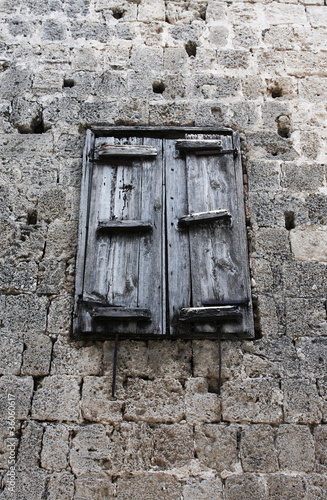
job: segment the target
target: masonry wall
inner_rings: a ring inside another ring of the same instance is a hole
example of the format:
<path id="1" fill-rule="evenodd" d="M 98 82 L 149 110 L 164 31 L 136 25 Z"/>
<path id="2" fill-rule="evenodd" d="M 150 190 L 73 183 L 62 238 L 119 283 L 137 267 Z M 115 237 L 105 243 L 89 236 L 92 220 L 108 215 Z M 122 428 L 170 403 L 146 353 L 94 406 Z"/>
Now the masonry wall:
<path id="1" fill-rule="evenodd" d="M 95 499 L 240 500 L 282 499 L 311 500 L 327 498 L 326 278 L 327 242 L 326 134 L 327 10 L 323 0 L 182 1 L 144 0 L 1 0 L 1 68 L 0 79 L 1 202 L 0 275 L 1 333 L 0 337 L 1 435 L 0 463 L 3 489 L 0 497 L 33 500 Z M 186 125 L 230 127 L 241 132 L 245 180 L 248 184 L 248 216 L 253 290 L 258 338 L 254 341 L 222 342 L 222 391 L 218 397 L 218 343 L 211 341 L 120 342 L 117 375 L 117 401 L 111 398 L 113 342 L 74 342 L 70 338 L 82 156 L 86 129 L 93 124 L 124 125 Z M 13 449 L 17 455 L 14 473 L 7 473 Z"/>

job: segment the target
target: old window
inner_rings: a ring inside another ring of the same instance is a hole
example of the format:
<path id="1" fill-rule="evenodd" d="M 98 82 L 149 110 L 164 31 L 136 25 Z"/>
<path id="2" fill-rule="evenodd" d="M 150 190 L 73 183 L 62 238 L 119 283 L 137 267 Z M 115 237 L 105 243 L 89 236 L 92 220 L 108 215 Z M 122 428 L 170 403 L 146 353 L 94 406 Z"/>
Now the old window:
<path id="1" fill-rule="evenodd" d="M 118 333 L 121 338 L 148 338 L 162 336 L 193 338 L 237 337 L 246 338 L 254 337 L 244 208 L 242 174 L 238 135 L 230 130 L 133 128 L 123 127 L 119 129 L 94 129 L 88 131 L 84 156 L 74 318 L 74 333 L 76 337 L 109 338 Z"/>

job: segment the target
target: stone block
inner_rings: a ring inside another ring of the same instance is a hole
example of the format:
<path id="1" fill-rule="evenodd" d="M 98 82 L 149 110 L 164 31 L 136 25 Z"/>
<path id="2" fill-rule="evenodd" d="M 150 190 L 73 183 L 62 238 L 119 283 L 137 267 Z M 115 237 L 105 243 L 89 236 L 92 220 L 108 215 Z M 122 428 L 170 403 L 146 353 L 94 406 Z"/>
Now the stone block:
<path id="1" fill-rule="evenodd" d="M 259 295 L 257 305 L 258 306 L 257 313 L 257 317 L 258 327 L 263 337 L 271 339 L 278 338 L 284 333 L 285 327 L 283 323 L 283 317 L 280 315 L 281 309 L 284 309 L 275 298 L 263 295 Z M 251 367 L 250 369 L 251 373 L 252 371 Z M 265 363 L 265 360 L 262 361 Z"/>
<path id="2" fill-rule="evenodd" d="M 148 365 L 150 378 L 156 377 L 165 378 L 186 379 L 191 376 L 192 350 L 191 343 L 188 341 L 178 340 L 174 342 L 164 341 L 159 343 L 156 341 L 149 341 L 147 355 L 148 353 Z"/>
<path id="3" fill-rule="evenodd" d="M 23 335 L 19 333 L 15 332 L 7 332 L 2 330 L 0 334 L 0 352 L 2 353 L 0 359 L 0 375 L 19 375 L 21 367 L 22 361 L 22 356 L 24 347 L 23 342 Z"/>
<path id="4" fill-rule="evenodd" d="M 199 341 L 193 341 L 193 371 L 195 377 L 206 377 L 211 383 L 219 378 L 219 347 L 218 342 L 209 340 L 203 340 Z M 222 363 L 221 370 L 222 380 L 227 380 L 236 377 L 240 374 L 240 367 L 242 366 L 243 356 L 242 350 L 239 342 L 221 341 Z"/>
<path id="5" fill-rule="evenodd" d="M 282 188 L 295 192 L 300 192 L 313 191 L 317 190 L 323 186 L 325 172 L 323 165 L 308 163 L 299 164 L 295 163 L 285 163 L 281 165 L 281 184 Z"/>
<path id="6" fill-rule="evenodd" d="M 291 258 L 289 234 L 286 228 L 260 228 L 255 231 L 255 237 L 253 242 L 254 246 L 254 251 L 252 254 L 253 257 L 262 257 L 264 258 L 268 256 L 274 257 L 279 257 L 281 256 Z"/>
<path id="7" fill-rule="evenodd" d="M 42 23 L 42 37 L 44 40 L 55 41 L 64 40 L 66 37 L 66 29 L 64 25 L 55 21 L 51 19 L 52 20 L 47 20 Z"/>
<path id="8" fill-rule="evenodd" d="M 241 436 L 241 443 L 240 452 L 242 465 L 244 472 L 274 472 L 278 470 L 278 463 L 277 452 L 274 445 L 274 430 L 271 426 L 259 424 L 243 428 Z"/>
<path id="9" fill-rule="evenodd" d="M 169 33 L 173 39 L 180 41 L 184 41 L 187 42 L 191 41 L 193 42 L 197 42 L 202 30 L 201 27 L 194 24 L 187 24 L 183 26 L 177 26 L 169 30 Z"/>
<path id="10" fill-rule="evenodd" d="M 170 72 L 179 72 L 186 65 L 187 61 L 187 55 L 185 49 L 180 47 L 168 47 L 164 49 L 163 58 L 164 65 L 164 69 Z"/>
<path id="11" fill-rule="evenodd" d="M 318 393 L 316 384 L 310 380 L 297 378 L 297 379 L 282 380 L 282 389 L 284 396 L 284 420 L 288 423 L 309 424 L 320 423 L 322 415 L 321 412 L 321 402 Z"/>
<path id="12" fill-rule="evenodd" d="M 117 367 L 117 372 L 122 377 L 147 377 L 152 378 L 155 376 L 150 373 L 148 362 L 148 347 L 146 342 L 138 341 L 120 341 L 118 346 Z M 103 368 L 106 375 L 112 375 L 114 354 L 114 341 L 108 341 L 103 344 Z"/>
<path id="13" fill-rule="evenodd" d="M 117 480 L 117 491 L 116 495 L 117 500 L 129 500 L 133 497 L 133 500 L 152 500 L 155 498 L 160 498 L 160 500 L 180 500 L 181 496 L 182 486 L 174 476 L 158 472 L 151 472 L 147 473 L 141 473 L 134 476 L 123 476 Z"/>
<path id="14" fill-rule="evenodd" d="M 40 220 L 43 220 L 48 223 L 52 222 L 58 218 L 62 218 L 65 212 L 63 210 L 66 204 L 66 190 L 62 188 L 53 188 L 44 191 L 39 198 L 38 203 L 38 216 Z"/>
<path id="15" fill-rule="evenodd" d="M 260 35 L 258 31 L 251 26 L 246 26 L 236 27 L 234 31 L 234 42 L 237 47 L 247 48 L 251 48 L 260 46 Z"/>
<path id="16" fill-rule="evenodd" d="M 0 89 L 2 98 L 11 100 L 18 96 L 23 96 L 25 92 L 31 88 L 32 82 L 32 72 L 26 69 L 18 68 L 13 66 L 8 69 L 0 75 Z"/>
<path id="17" fill-rule="evenodd" d="M 241 84 L 243 95 L 248 99 L 253 100 L 259 98 L 264 94 L 265 90 L 265 84 L 263 78 L 260 76 L 245 76 L 245 77 L 241 79 Z"/>
<path id="18" fill-rule="evenodd" d="M 193 92 L 194 96 L 204 97 L 206 99 L 214 99 L 218 98 L 220 99 L 229 97 L 237 95 L 240 91 L 240 79 L 233 77 L 224 77 L 218 76 L 213 73 L 195 75 L 194 79 L 193 88 Z"/>
<path id="19" fill-rule="evenodd" d="M 276 1 L 271 4 L 265 8 L 265 18 L 267 23 L 271 25 L 289 24 L 292 25 L 296 19 L 297 24 L 306 23 L 306 15 L 304 7 L 301 5 L 279 4 Z"/>
<path id="20" fill-rule="evenodd" d="M 120 386 L 116 392 L 119 399 L 112 398 L 112 377 L 84 377 L 83 389 L 81 407 L 83 417 L 89 421 L 109 423 L 120 422 L 123 418 L 123 408 L 124 400 Z"/>
<path id="21" fill-rule="evenodd" d="M 62 472 L 56 473 L 51 474 L 47 487 L 48 500 L 70 500 L 78 497 L 74 497 L 75 490 L 74 481 L 74 475 L 67 471 Z"/>
<path id="22" fill-rule="evenodd" d="M 266 338 L 268 339 L 260 339 L 253 342 L 247 342 L 243 344 L 244 356 L 244 367 L 248 377 L 270 376 L 274 378 L 283 377 L 295 377 L 300 375 L 300 365 L 298 357 L 298 353 L 294 346 L 293 342 L 285 336 L 276 339 Z"/>
<path id="23" fill-rule="evenodd" d="M 194 108 L 193 103 L 185 102 L 179 103 L 168 103 L 150 103 L 149 108 L 149 121 L 150 125 L 177 125 L 181 126 L 194 124 Z"/>
<path id="24" fill-rule="evenodd" d="M 293 142 L 291 138 L 286 138 L 282 137 L 276 132 L 268 130 L 268 131 L 250 132 L 247 136 L 248 149 L 251 154 L 252 159 L 287 160 L 287 161 L 294 160 L 299 156 L 293 145 Z"/>
<path id="25" fill-rule="evenodd" d="M 222 388 L 222 410 L 223 420 L 230 422 L 246 422 L 275 424 L 281 422 L 283 414 L 282 409 L 282 391 L 280 390 L 278 380 L 271 378 L 261 378 L 227 381 Z"/>
<path id="26" fill-rule="evenodd" d="M 222 482 L 220 478 L 211 478 L 202 480 L 196 479 L 190 479 L 183 489 L 183 498 L 189 500 L 223 500 L 223 493 Z"/>
<path id="27" fill-rule="evenodd" d="M 283 266 L 284 289 L 286 297 L 294 297 L 311 298 L 315 297 L 319 298 L 327 296 L 327 278 L 326 280 L 327 271 L 326 266 L 322 263 L 300 262 L 294 262 Z"/>
<path id="28" fill-rule="evenodd" d="M 248 51 L 236 49 L 237 50 L 225 49 L 223 50 L 218 50 L 217 57 L 218 64 L 226 68 L 233 69 L 244 69 L 248 67 L 250 63 L 250 57 Z"/>
<path id="29" fill-rule="evenodd" d="M 249 187 L 251 191 L 272 190 L 276 190 L 280 189 L 280 166 L 279 162 L 275 161 L 269 161 L 257 160 L 247 162 L 247 170 Z"/>
<path id="30" fill-rule="evenodd" d="M 73 71 L 77 71 L 92 72 L 97 70 L 97 60 L 95 51 L 87 47 L 75 47 L 74 52 L 72 59 L 72 67 Z"/>
<path id="31" fill-rule="evenodd" d="M 69 448 L 69 428 L 62 424 L 47 424 L 43 437 L 41 459 L 41 464 L 42 468 L 52 471 L 61 471 L 67 468 Z"/>
<path id="32" fill-rule="evenodd" d="M 273 99 L 266 102 L 262 107 L 262 115 L 263 123 L 264 127 L 272 129 L 272 130 L 277 129 L 277 124 L 278 118 L 282 115 L 291 116 L 291 112 L 290 105 L 288 101 L 281 101 Z"/>
<path id="33" fill-rule="evenodd" d="M 138 379 L 128 379 L 126 386 L 125 410 L 124 417 L 125 419 L 139 422 L 143 421 L 156 423 L 172 423 L 181 421 L 185 417 L 184 413 L 185 411 L 183 398 L 184 394 L 183 388 L 179 381 L 167 379 L 154 381 Z"/>
<path id="34" fill-rule="evenodd" d="M 14 294 L 28 292 L 35 292 L 37 284 L 37 264 L 34 262 L 17 262 L 12 258 L 2 259 L 0 261 L 0 292 L 4 292 L 10 294 Z"/>
<path id="35" fill-rule="evenodd" d="M 44 376 L 49 374 L 52 351 L 52 340 L 46 335 L 31 332 L 24 334 L 24 346 L 22 370 L 22 375 Z"/>
<path id="36" fill-rule="evenodd" d="M 42 106 L 36 102 L 26 100 L 22 98 L 18 97 L 13 100 L 12 106 L 12 110 L 10 120 L 14 127 L 17 128 L 20 133 L 33 133 L 42 120 Z"/>
<path id="37" fill-rule="evenodd" d="M 324 377 L 327 371 L 327 338 L 313 338 L 304 337 L 297 339 L 296 344 L 297 353 L 301 363 L 301 368 L 302 376 L 313 378 L 311 379 Z"/>
<path id="38" fill-rule="evenodd" d="M 48 316 L 47 331 L 48 333 L 52 333 L 66 335 L 70 334 L 71 326 L 71 322 L 73 306 L 73 297 L 68 294 L 64 294 L 57 297 L 51 298 Z"/>
<path id="39" fill-rule="evenodd" d="M 47 420 L 69 421 L 78 422 L 80 418 L 80 411 L 79 407 L 80 399 L 79 379 L 71 376 L 57 375 L 44 378 L 37 389 L 33 400 L 32 417 L 37 420 Z"/>
<path id="40" fill-rule="evenodd" d="M 76 21 L 70 27 L 71 36 L 76 40 L 82 39 L 89 40 L 95 40 L 104 43 L 108 42 L 112 37 L 112 28 L 106 24 L 94 23 L 87 23 L 84 21 L 80 22 Z"/>
<path id="41" fill-rule="evenodd" d="M 303 500 L 305 497 L 305 491 L 303 478 L 299 474 L 299 476 L 280 474 L 275 475 L 267 476 L 267 486 L 268 490 L 267 494 L 269 499 L 275 500 L 279 499 L 282 491 L 283 497 L 289 500 Z"/>
<path id="42" fill-rule="evenodd" d="M 322 4 L 320 5 L 306 7 L 308 18 L 310 23 L 313 28 L 326 27 L 327 23 L 327 19 L 326 10 Z"/>
<path id="43" fill-rule="evenodd" d="M 276 274 L 274 270 L 268 261 L 264 259 L 260 258 L 252 258 L 252 272 L 253 276 L 252 283 L 253 288 L 260 294 L 270 295 L 277 291 L 276 289 L 280 288 L 280 284 Z"/>
<path id="44" fill-rule="evenodd" d="M 125 22 L 127 23 L 121 23 L 117 24 L 115 28 L 116 30 L 116 35 L 118 39 L 130 40 L 134 39 L 136 35 L 135 33 L 134 24 L 130 22 Z"/>
<path id="45" fill-rule="evenodd" d="M 310 102 L 315 101 L 324 101 L 327 96 L 327 89 L 322 86 L 322 82 L 324 79 L 324 77 L 315 76 L 311 76 L 303 79 L 299 83 L 299 95 L 301 99 L 309 100 Z"/>
<path id="46" fill-rule="evenodd" d="M 108 500 L 114 500 L 115 496 L 115 485 L 112 480 L 112 479 L 107 473 L 103 472 L 96 473 L 89 473 L 82 475 L 78 476 L 75 482 L 75 491 L 74 500 L 89 500 L 90 498 Z"/>
<path id="47" fill-rule="evenodd" d="M 327 225 L 327 197 L 323 194 L 315 194 L 309 195 L 306 201 L 308 208 L 309 214 L 309 218 L 312 224 Z"/>
<path id="48" fill-rule="evenodd" d="M 47 243 L 45 254 L 45 258 L 55 258 L 59 260 L 68 260 L 75 257 L 77 236 L 77 221 L 64 221 L 58 220 L 49 224 Z"/>
<path id="49" fill-rule="evenodd" d="M 70 463 L 73 473 L 77 476 L 82 476 L 87 470 L 88 474 L 96 473 L 101 473 L 108 458 L 110 453 L 109 442 L 105 427 L 100 424 L 89 424 L 89 425 L 75 428 L 70 453 Z"/>
<path id="50" fill-rule="evenodd" d="M 318 392 L 322 399 L 322 416 L 323 422 L 327 422 L 327 377 L 323 377 L 325 378 L 319 379 L 317 381 Z"/>
<path id="51" fill-rule="evenodd" d="M 164 0 L 141 0 L 138 10 L 138 21 L 145 22 L 161 21 L 165 21 L 165 4 Z"/>
<path id="52" fill-rule="evenodd" d="M 300 471 L 310 472 L 314 470 L 315 462 L 315 458 L 314 441 L 309 427 L 301 425 L 292 425 L 282 424 L 277 431 L 276 445 L 278 452 L 278 457 L 280 468 L 290 472 Z"/>
<path id="53" fill-rule="evenodd" d="M 74 375 L 76 376 L 95 375 L 99 374 L 101 370 L 102 354 L 102 343 L 96 343 L 88 345 L 83 342 L 70 342 L 64 338 L 60 337 L 54 345 L 51 366 L 51 375 Z"/>
<path id="54" fill-rule="evenodd" d="M 289 337 L 294 339 L 295 338 L 303 336 L 319 336 L 327 334 L 327 327 L 326 314 L 325 299 L 321 298 L 322 299 L 287 298 L 285 303 L 286 307 L 286 332 Z"/>
<path id="55" fill-rule="evenodd" d="M 202 467 L 207 467 L 221 473 L 224 471 L 235 472 L 239 469 L 239 463 L 237 447 L 237 426 L 233 425 L 205 424 L 201 426 L 199 425 L 195 427 L 195 433 L 194 437 L 195 441 L 195 453 Z"/>
<path id="56" fill-rule="evenodd" d="M 46 472 L 40 469 L 30 470 L 19 471 L 16 476 L 15 484 L 16 484 L 15 490 L 16 498 L 24 500 L 43 500 L 46 493 L 46 486 L 47 476 Z M 8 475 L 6 475 L 3 482 L 4 483 L 4 487 L 3 491 L 6 496 L 3 497 L 5 500 L 13 498 L 10 491 L 8 489 Z"/>
<path id="57" fill-rule="evenodd" d="M 322 148 L 321 135 L 313 131 L 301 131 L 300 136 L 302 154 L 306 160 L 316 160 Z M 327 59 L 326 62 L 327 64 Z"/>
<path id="58" fill-rule="evenodd" d="M 194 457 L 193 427 L 188 425 L 179 424 L 167 425 L 163 424 L 156 427 L 152 430 L 153 447 L 153 455 L 151 463 L 161 469 L 168 469 L 174 467 L 182 467 L 188 465 Z"/>
<path id="59" fill-rule="evenodd" d="M 40 460 L 40 456 L 42 443 L 43 429 L 42 425 L 36 422 L 30 421 L 22 431 L 18 452 L 16 467 L 17 470 L 27 470 L 29 471 L 38 469 Z"/>
<path id="60" fill-rule="evenodd" d="M 111 98 L 114 96 L 120 96 L 126 92 L 126 81 L 125 72 L 119 71 L 114 71 L 110 70 L 103 73 L 95 80 L 94 89 L 96 95 L 102 98 Z"/>
<path id="61" fill-rule="evenodd" d="M 315 448 L 316 464 L 316 468 L 317 472 L 326 474 L 327 468 L 327 425 L 319 425 L 314 430 Z"/>
<path id="62" fill-rule="evenodd" d="M 285 54 L 285 65 L 287 74 L 298 77 L 317 76 L 326 76 L 327 72 L 327 54 L 321 51 L 315 53 L 311 51 L 302 51 L 302 52 L 293 50 L 295 51 L 287 51 Z"/>
<path id="63" fill-rule="evenodd" d="M 32 377 L 21 377 L 4 375 L 4 376 L 0 378 L 0 401 L 1 415 L 5 416 L 8 415 L 8 395 L 10 395 L 10 400 L 15 401 L 15 418 L 18 420 L 22 420 L 26 419 L 30 411 L 32 395 L 33 395 L 33 381 Z"/>
<path id="64" fill-rule="evenodd" d="M 320 474 L 309 474 L 305 476 L 306 494 L 303 500 L 323 500 L 327 495 L 327 476 Z"/>
<path id="65" fill-rule="evenodd" d="M 155 68 L 157 72 L 163 69 L 163 49 L 160 47 L 146 47 L 148 46 L 137 45 L 132 50 L 130 58 L 130 67 L 136 71 L 145 73 L 151 71 Z"/>
<path id="66" fill-rule="evenodd" d="M 192 378 L 186 381 L 185 403 L 186 415 L 186 422 L 192 425 L 203 423 L 219 422 L 221 418 L 221 401 L 217 394 L 208 391 L 208 380 L 204 378 Z"/>
<path id="67" fill-rule="evenodd" d="M 229 32 L 228 28 L 222 25 L 211 25 L 213 26 L 209 26 L 209 39 L 210 45 L 218 48 L 220 47 L 224 47 L 228 44 Z"/>
<path id="68" fill-rule="evenodd" d="M 266 500 L 265 486 L 263 478 L 257 475 L 249 473 L 245 473 L 241 475 L 234 475 L 227 477 L 225 484 L 224 493 L 224 500 L 249 500 L 250 497 L 253 500 Z"/>

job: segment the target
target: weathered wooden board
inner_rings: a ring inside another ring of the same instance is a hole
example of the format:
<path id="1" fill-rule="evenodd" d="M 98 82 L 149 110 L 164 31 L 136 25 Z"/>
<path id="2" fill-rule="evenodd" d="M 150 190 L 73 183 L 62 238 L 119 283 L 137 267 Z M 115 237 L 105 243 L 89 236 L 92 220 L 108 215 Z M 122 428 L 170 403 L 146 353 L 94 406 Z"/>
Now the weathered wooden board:
<path id="1" fill-rule="evenodd" d="M 199 139 L 177 140 L 176 143 L 176 149 L 183 151 L 195 151 L 208 149 L 213 150 L 218 150 L 222 149 L 222 141 L 215 139 L 205 139 L 197 138 Z"/>
<path id="2" fill-rule="evenodd" d="M 126 144 L 122 145 L 112 144 L 111 145 L 109 141 L 100 145 L 95 152 L 96 157 L 98 156 L 102 158 L 111 156 L 128 157 L 153 157 L 157 156 L 157 152 L 156 148 L 150 145 L 138 145 Z"/>
<path id="3" fill-rule="evenodd" d="M 242 312 L 238 307 L 234 306 L 221 306 L 219 307 L 209 307 L 187 308 L 182 308 L 180 311 L 180 321 L 188 322 L 199 321 L 212 321 L 223 320 L 233 318 L 242 318 Z"/>
<path id="4" fill-rule="evenodd" d="M 92 307 L 91 314 L 92 318 L 101 319 L 118 319 L 123 321 L 133 319 L 138 320 L 151 319 L 151 311 L 147 309 L 136 308 L 112 307 Z"/>
<path id="5" fill-rule="evenodd" d="M 115 232 L 119 231 L 124 232 L 131 232 L 140 231 L 144 232 L 151 231 L 153 226 L 151 222 L 149 222 L 138 220 L 99 220 L 97 230 L 107 232 Z"/>
<path id="6" fill-rule="evenodd" d="M 224 220 L 230 222 L 231 218 L 231 214 L 226 210 L 222 209 L 220 210 L 216 210 L 205 212 L 194 213 L 186 215 L 180 218 L 178 222 L 179 227 L 186 227 L 193 224 L 197 224 L 212 223 L 218 221 Z"/>

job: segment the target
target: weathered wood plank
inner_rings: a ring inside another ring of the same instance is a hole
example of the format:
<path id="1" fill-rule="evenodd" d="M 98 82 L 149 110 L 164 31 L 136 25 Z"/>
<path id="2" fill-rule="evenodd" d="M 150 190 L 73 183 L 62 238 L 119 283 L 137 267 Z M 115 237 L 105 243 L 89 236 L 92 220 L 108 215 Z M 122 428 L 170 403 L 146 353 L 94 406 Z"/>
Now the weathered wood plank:
<path id="1" fill-rule="evenodd" d="M 114 156 L 125 157 L 153 157 L 157 156 L 157 152 L 156 148 L 152 146 L 136 145 L 114 145 L 107 143 L 103 144 L 102 143 L 100 147 L 96 152 L 99 158 Z"/>
<path id="2" fill-rule="evenodd" d="M 176 149 L 183 151 L 190 152 L 209 149 L 212 150 L 218 150 L 222 149 L 222 141 L 215 139 L 204 139 L 199 138 L 199 139 L 176 140 Z"/>
<path id="3" fill-rule="evenodd" d="M 99 220 L 98 223 L 97 230 L 102 232 L 109 233 L 118 231 L 119 232 L 133 232 L 137 231 L 146 232 L 152 230 L 152 224 L 153 223 L 139 220 Z"/>
<path id="4" fill-rule="evenodd" d="M 215 221 L 226 220 L 230 223 L 231 215 L 227 210 L 221 209 L 220 210 L 216 210 L 205 212 L 194 213 L 186 215 L 180 218 L 178 222 L 179 227 L 186 227 L 192 224 L 201 223 L 211 223 Z"/>
<path id="5" fill-rule="evenodd" d="M 210 321 L 222 319 L 233 319 L 242 317 L 242 312 L 239 307 L 233 306 L 221 306 L 217 307 L 209 307 L 187 308 L 182 308 L 180 311 L 180 315 L 179 319 L 183 322 L 204 321 Z"/>
<path id="6" fill-rule="evenodd" d="M 174 334 L 177 328 L 181 328 L 178 324 L 179 312 L 181 308 L 190 306 L 192 292 L 191 285 L 189 241 L 188 232 L 179 230 L 178 227 L 178 221 L 188 210 L 185 162 L 185 158 L 181 158 L 176 155 L 175 145 L 175 141 L 167 139 L 164 142 L 166 181 L 166 223 L 167 229 L 166 248 L 167 262 L 166 266 L 167 282 L 169 288 L 168 299 L 168 317 L 170 325 L 170 333 Z"/>
<path id="7" fill-rule="evenodd" d="M 117 319 L 126 321 L 131 319 L 136 320 L 151 320 L 151 311 L 147 309 L 136 308 L 116 307 L 100 307 L 92 306 L 90 313 L 93 319 Z"/>

